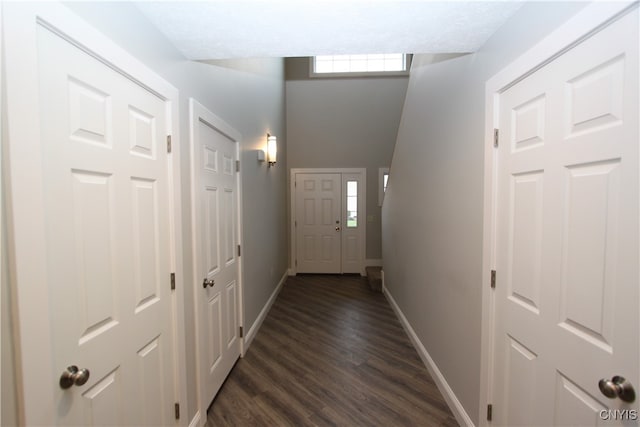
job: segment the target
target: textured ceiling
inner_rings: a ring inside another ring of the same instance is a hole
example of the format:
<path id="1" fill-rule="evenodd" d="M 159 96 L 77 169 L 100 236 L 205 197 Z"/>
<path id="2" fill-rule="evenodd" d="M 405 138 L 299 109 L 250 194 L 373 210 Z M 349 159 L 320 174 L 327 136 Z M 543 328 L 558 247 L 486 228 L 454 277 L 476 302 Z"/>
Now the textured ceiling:
<path id="1" fill-rule="evenodd" d="M 404 53 L 439 53 L 474 52 L 522 5 L 520 1 L 332 0 L 264 0 L 260 1 L 230 0 L 212 0 L 208 1 L 155 2 L 136 2 L 137 6 L 157 28 L 165 34 L 186 57 L 197 60 L 252 57 L 274 57 L 307 56 L 323 54 Z"/>

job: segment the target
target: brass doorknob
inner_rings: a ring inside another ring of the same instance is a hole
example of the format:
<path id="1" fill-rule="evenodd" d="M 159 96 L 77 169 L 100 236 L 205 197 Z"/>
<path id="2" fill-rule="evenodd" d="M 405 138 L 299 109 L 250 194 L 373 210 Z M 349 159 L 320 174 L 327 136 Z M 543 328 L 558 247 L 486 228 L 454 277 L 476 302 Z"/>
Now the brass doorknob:
<path id="1" fill-rule="evenodd" d="M 68 389 L 74 385 L 81 386 L 85 384 L 88 380 L 90 376 L 90 371 L 84 368 L 79 370 L 77 366 L 73 365 L 68 367 L 61 375 L 59 384 L 62 389 Z"/>
<path id="2" fill-rule="evenodd" d="M 614 376 L 611 380 L 601 379 L 598 384 L 602 394 L 609 398 L 613 399 L 617 397 L 626 402 L 633 402 L 635 399 L 635 391 L 631 383 L 621 376 Z"/>
<path id="3" fill-rule="evenodd" d="M 203 281 L 203 288 L 207 289 L 207 286 L 209 286 L 213 287 L 215 284 L 215 280 L 213 279 L 209 279 L 205 278 Z"/>
<path id="4" fill-rule="evenodd" d="M 340 227 L 338 226 L 336 226 L 335 229 L 336 231 L 340 231 Z"/>

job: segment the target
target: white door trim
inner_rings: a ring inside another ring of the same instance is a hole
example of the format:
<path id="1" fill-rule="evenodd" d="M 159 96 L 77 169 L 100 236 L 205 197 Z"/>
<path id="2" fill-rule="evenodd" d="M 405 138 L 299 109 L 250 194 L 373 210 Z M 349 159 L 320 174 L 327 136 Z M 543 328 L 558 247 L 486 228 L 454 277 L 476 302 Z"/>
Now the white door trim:
<path id="1" fill-rule="evenodd" d="M 500 94 L 513 85 L 528 76 L 606 26 L 635 7 L 637 3 L 627 1 L 606 3 L 596 2 L 587 6 L 541 41 L 487 81 L 485 88 L 485 133 L 484 138 L 485 146 L 484 165 L 483 246 L 481 356 L 480 405 L 479 421 L 480 426 L 487 426 L 487 405 L 492 402 L 493 388 L 492 380 L 493 376 L 494 318 L 495 303 L 494 294 L 491 288 L 491 270 L 495 269 L 497 181 L 496 158 L 497 150 L 493 147 L 494 129 L 500 129 L 498 102 Z"/>
<path id="2" fill-rule="evenodd" d="M 4 255 L 6 251 L 4 235 L 6 234 L 5 228 L 6 224 L 6 220 L 4 212 L 4 204 L 5 194 L 4 181 L 5 183 L 3 161 L 5 149 L 5 141 L 3 129 L 4 119 L 4 113 L 0 111 L 0 277 L 4 279 L 3 268 L 5 268 Z M 0 52 L 0 105 L 4 105 L 4 77 L 3 52 Z M 0 288 L 0 319 L 4 318 L 2 314 L 3 307 L 2 296 L 4 292 Z M 2 351 L 2 345 L 6 342 L 11 342 L 9 337 L 3 337 L 0 341 L 0 354 L 4 354 Z M 2 16 L 3 4 L 0 2 L 0 27 L 2 26 L 3 14 Z M 3 45 L 3 31 L 0 30 L 0 49 Z M 0 403 L 0 420 L 2 420 L 2 406 Z M 12 413 L 17 413 L 16 407 Z M 6 303 L 9 308 L 9 302 L 6 302 Z M 10 375 L 9 379 L 14 379 Z M 2 283 L 1 286 L 7 285 Z"/>
<path id="3" fill-rule="evenodd" d="M 294 219 L 295 215 L 295 175 L 299 173 L 328 173 L 351 174 L 360 174 L 363 178 L 363 185 L 359 192 L 362 192 L 362 201 L 365 211 L 362 216 L 365 226 L 361 228 L 362 232 L 361 238 L 362 240 L 361 254 L 362 266 L 361 274 L 364 274 L 365 261 L 366 255 L 366 168 L 292 168 L 290 171 L 290 199 L 291 203 L 290 212 L 290 239 L 291 244 L 290 261 L 290 266 L 289 270 L 290 274 L 295 276 L 297 272 L 295 263 L 296 257 L 296 232 Z"/>
<path id="4" fill-rule="evenodd" d="M 168 127 L 172 135 L 173 149 L 167 165 L 170 179 L 170 238 L 172 271 L 176 273 L 177 286 L 171 300 L 173 321 L 174 349 L 175 401 L 187 408 L 185 321 L 184 323 L 184 275 L 182 261 L 180 162 L 178 99 L 178 91 L 145 65 L 59 3 L 8 3 L 3 5 L 5 39 L 7 120 L 9 150 L 6 175 L 10 183 L 7 198 L 9 249 L 12 292 L 15 296 L 15 317 L 18 332 L 15 343 L 19 400 L 19 423 L 29 425 L 52 425 L 56 411 L 52 397 L 58 373 L 53 371 L 50 333 L 40 339 L 46 319 L 50 319 L 49 298 L 49 285 L 47 281 L 45 243 L 41 136 L 39 123 L 31 118 L 39 116 L 40 107 L 38 89 L 36 32 L 39 25 L 48 29 L 166 101 Z M 186 425 L 185 416 L 176 425 Z"/>
<path id="5" fill-rule="evenodd" d="M 239 146 L 242 139 L 241 134 L 221 118 L 217 116 L 195 99 L 189 97 L 189 112 L 191 167 L 190 178 L 191 182 L 192 244 L 193 261 L 192 265 L 195 291 L 193 296 L 194 300 L 196 335 L 196 359 L 198 376 L 201 371 L 200 347 L 199 302 L 198 297 L 200 296 L 198 282 L 200 278 L 197 253 L 198 249 L 198 242 L 196 238 L 197 228 L 197 202 L 196 174 L 198 170 L 196 166 L 196 149 L 198 141 L 195 140 L 197 120 L 203 119 L 211 126 L 234 142 L 236 153 L 236 158 L 240 161 L 240 151 Z M 238 256 L 238 278 L 237 282 L 238 290 L 237 312 L 239 328 L 244 326 L 243 272 L 242 256 Z M 242 232 L 242 206 L 241 169 L 236 173 L 237 193 L 236 210 L 237 214 L 236 231 L 239 245 L 243 247 Z M 201 420 L 197 423 L 204 425 L 209 402 L 203 397 L 203 384 L 199 380 L 200 385 L 197 390 L 198 400 L 197 416 Z M 240 355 L 244 357 L 245 349 L 245 338 L 240 336 Z"/>

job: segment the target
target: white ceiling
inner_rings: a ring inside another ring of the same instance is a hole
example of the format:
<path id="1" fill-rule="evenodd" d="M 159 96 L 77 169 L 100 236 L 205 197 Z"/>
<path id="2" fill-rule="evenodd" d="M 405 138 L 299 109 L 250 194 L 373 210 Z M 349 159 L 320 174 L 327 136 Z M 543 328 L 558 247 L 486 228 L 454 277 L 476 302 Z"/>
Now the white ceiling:
<path id="1" fill-rule="evenodd" d="M 158 29 L 164 33 L 187 58 L 197 60 L 232 58 L 308 56 L 324 54 L 405 53 L 447 53 L 476 51 L 523 3 L 519 1 L 467 1 L 381 0 L 211 0 L 205 1 L 136 2 L 136 5 Z"/>

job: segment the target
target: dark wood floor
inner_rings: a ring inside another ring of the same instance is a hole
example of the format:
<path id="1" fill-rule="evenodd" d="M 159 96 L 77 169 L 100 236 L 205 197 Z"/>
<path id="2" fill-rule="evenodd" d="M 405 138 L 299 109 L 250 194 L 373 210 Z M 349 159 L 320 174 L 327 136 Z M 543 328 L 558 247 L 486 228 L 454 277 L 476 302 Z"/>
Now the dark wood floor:
<path id="1" fill-rule="evenodd" d="M 411 426 L 458 426 L 456 421 L 383 295 L 369 290 L 365 279 L 358 276 L 300 275 L 288 279 L 244 358 L 238 361 L 210 408 L 208 415 L 208 426 Z"/>

